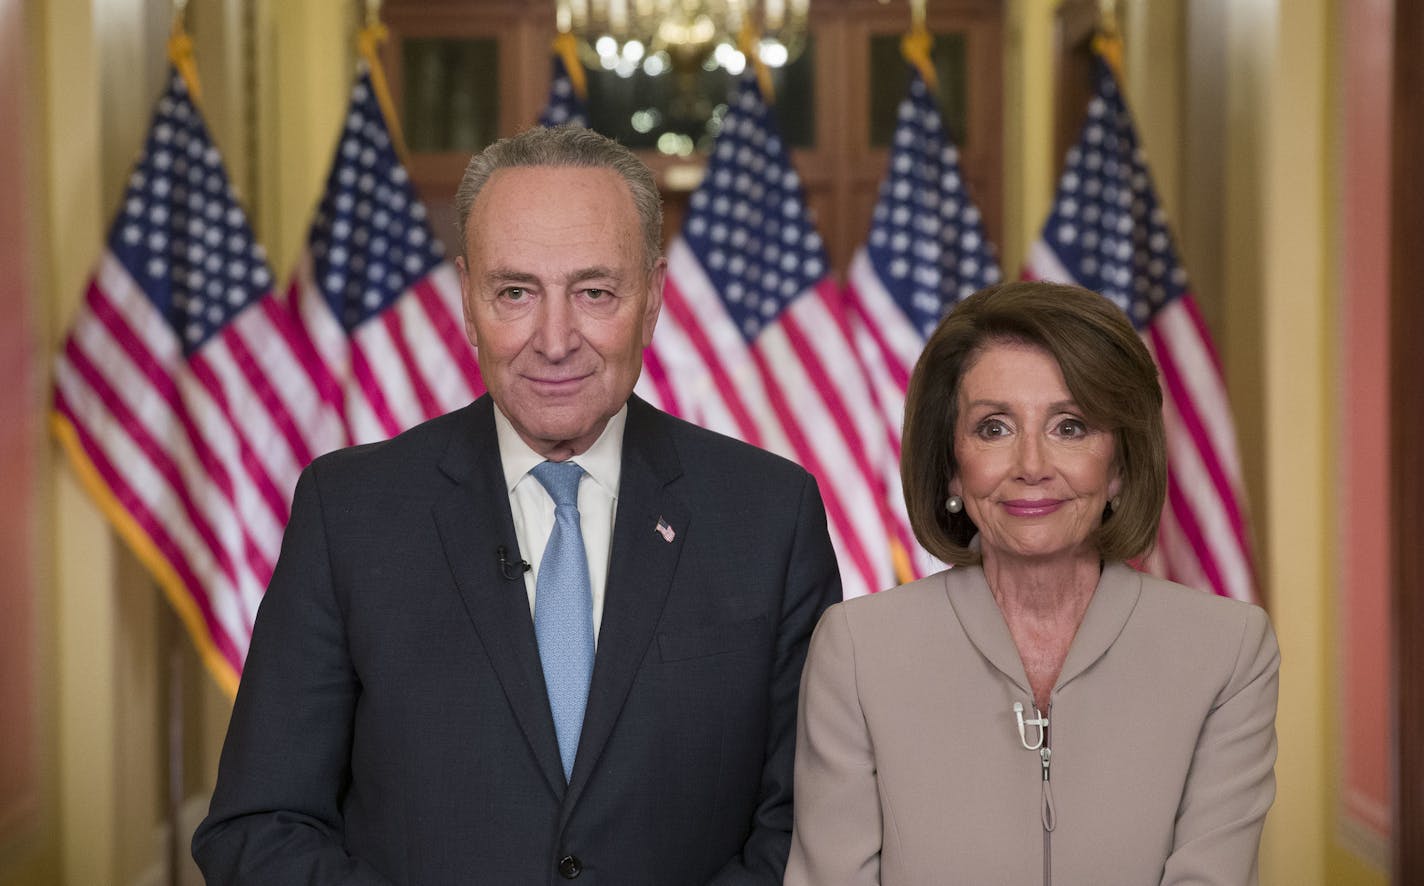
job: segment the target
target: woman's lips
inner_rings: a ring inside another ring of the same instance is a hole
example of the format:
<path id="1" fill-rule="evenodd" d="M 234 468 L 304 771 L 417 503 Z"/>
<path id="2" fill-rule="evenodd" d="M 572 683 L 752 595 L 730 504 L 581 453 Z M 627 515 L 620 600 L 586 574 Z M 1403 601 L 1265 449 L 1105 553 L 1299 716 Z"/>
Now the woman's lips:
<path id="1" fill-rule="evenodd" d="M 1025 517 L 1041 516 L 1052 513 L 1062 506 L 1063 501 L 1056 499 L 1037 499 L 1033 500 L 1006 500 L 1001 502 L 1001 506 L 1009 513 L 1014 516 Z"/>

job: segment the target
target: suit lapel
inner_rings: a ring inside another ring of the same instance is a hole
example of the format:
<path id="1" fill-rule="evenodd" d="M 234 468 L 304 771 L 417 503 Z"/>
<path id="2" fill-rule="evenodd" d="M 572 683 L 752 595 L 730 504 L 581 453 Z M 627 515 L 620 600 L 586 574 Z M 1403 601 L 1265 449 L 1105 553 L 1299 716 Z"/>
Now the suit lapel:
<path id="1" fill-rule="evenodd" d="M 469 420 L 454 434 L 439 467 L 454 483 L 432 508 L 444 551 L 466 610 L 518 722 L 556 796 L 563 794 L 566 787 L 522 575 L 513 581 L 502 576 L 496 551 L 503 544 L 512 562 L 519 562 L 519 550 L 501 464 L 491 400 L 485 395 L 465 410 Z"/>
<path id="2" fill-rule="evenodd" d="M 563 815 L 566 820 L 598 762 L 652 639 L 670 588 L 682 546 L 688 536 L 692 516 L 667 486 L 682 473 L 676 452 L 662 425 L 669 420 L 635 397 L 631 399 L 623 444 L 621 479 L 601 626 L 585 718 Z"/>
<path id="3" fill-rule="evenodd" d="M 1124 629 L 1134 609 L 1141 592 L 1141 576 L 1125 563 L 1112 563 L 1105 566 L 1092 599 L 1070 647 L 1055 688 L 1060 689 L 1084 672 L 1104 655 Z"/>
<path id="4" fill-rule="evenodd" d="M 984 658 L 1028 695 L 1031 691 L 1021 658 L 1004 618 L 979 566 L 961 566 L 945 572 L 949 599 L 966 634 Z M 1055 692 L 1073 680 L 1104 655 L 1125 627 L 1140 594 L 1141 578 L 1134 570 L 1122 563 L 1106 564 L 1082 622 L 1074 637 L 1054 688 Z"/>
<path id="5" fill-rule="evenodd" d="M 981 566 L 957 566 L 944 573 L 948 598 L 967 637 L 984 658 L 1027 695 L 1032 695 L 1023 664 L 1002 613 L 987 583 Z"/>

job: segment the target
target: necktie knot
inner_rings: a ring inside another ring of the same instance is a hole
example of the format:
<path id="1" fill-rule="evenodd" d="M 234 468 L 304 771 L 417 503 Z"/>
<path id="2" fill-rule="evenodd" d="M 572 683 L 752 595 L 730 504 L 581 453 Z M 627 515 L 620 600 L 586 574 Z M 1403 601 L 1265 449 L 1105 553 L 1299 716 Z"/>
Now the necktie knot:
<path id="1" fill-rule="evenodd" d="M 577 508 L 579 483 L 584 471 L 579 465 L 571 461 L 557 462 L 545 461 L 534 467 L 531 472 L 554 500 L 556 507 L 572 506 Z"/>

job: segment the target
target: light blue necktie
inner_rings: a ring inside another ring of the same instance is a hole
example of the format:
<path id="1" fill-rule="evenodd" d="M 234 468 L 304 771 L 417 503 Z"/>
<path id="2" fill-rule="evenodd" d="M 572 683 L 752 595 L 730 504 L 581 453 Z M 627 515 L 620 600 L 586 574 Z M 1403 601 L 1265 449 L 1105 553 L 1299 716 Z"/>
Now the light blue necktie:
<path id="1" fill-rule="evenodd" d="M 579 483 L 584 471 L 578 464 L 569 461 L 540 463 L 531 472 L 555 501 L 555 523 L 540 563 L 536 584 L 534 626 L 566 781 L 570 779 L 582 726 L 594 660 L 594 642 L 590 578 L 577 505 Z"/>

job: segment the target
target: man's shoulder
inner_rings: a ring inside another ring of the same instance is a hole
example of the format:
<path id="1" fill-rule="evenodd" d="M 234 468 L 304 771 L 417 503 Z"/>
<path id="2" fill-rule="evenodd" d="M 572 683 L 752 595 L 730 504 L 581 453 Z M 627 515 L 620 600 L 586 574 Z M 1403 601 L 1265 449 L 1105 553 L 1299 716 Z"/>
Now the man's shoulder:
<path id="1" fill-rule="evenodd" d="M 446 453 L 454 437 L 470 434 L 478 422 L 481 400 L 418 424 L 387 440 L 354 445 L 326 453 L 314 459 L 308 471 L 322 476 L 324 480 L 358 479 L 363 482 L 380 482 L 384 479 L 400 480 L 427 468 L 434 468 Z"/>

